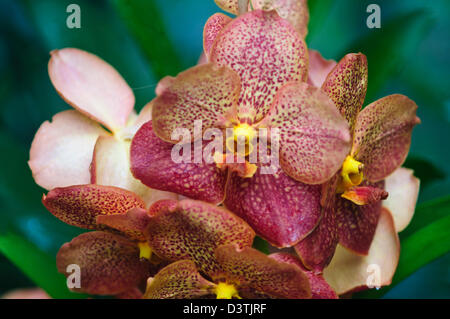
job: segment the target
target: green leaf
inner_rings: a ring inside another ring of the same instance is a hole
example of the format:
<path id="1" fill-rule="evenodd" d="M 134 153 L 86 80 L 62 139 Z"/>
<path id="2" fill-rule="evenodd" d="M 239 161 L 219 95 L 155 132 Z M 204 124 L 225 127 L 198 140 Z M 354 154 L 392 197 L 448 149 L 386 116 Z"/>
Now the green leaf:
<path id="1" fill-rule="evenodd" d="M 422 212 L 421 217 L 428 214 L 433 215 L 434 221 L 428 224 L 427 217 L 422 217 L 417 225 L 422 225 L 426 224 L 426 226 L 419 229 L 401 241 L 401 250 L 399 263 L 396 272 L 390 285 L 379 290 L 370 290 L 359 293 L 354 297 L 361 298 L 378 298 L 382 296 L 400 282 L 422 267 L 442 256 L 450 251 L 450 197 L 422 205 L 418 210 Z M 436 216 L 444 216 L 439 218 L 436 220 Z"/>
<path id="2" fill-rule="evenodd" d="M 4 234 L 0 234 L 0 252 L 5 255 L 8 259 L 26 274 L 35 284 L 43 289 L 53 298 L 75 299 L 88 297 L 87 295 L 74 293 L 70 292 L 67 287 L 65 277 L 57 272 L 54 258 L 53 258 L 41 251 L 31 243 L 11 231 Z"/>
<path id="3" fill-rule="evenodd" d="M 252 247 L 266 254 L 269 254 L 269 246 L 268 242 L 258 236 L 255 236 L 254 241 Z"/>
<path id="4" fill-rule="evenodd" d="M 372 29 L 369 34 L 351 45 L 346 52 L 342 52 L 341 57 L 350 52 L 361 52 L 367 55 L 369 68 L 369 81 L 368 90 L 366 98 L 366 104 L 371 103 L 378 93 L 392 76 L 401 71 L 401 69 L 410 63 L 414 63 L 415 58 L 414 53 L 433 24 L 433 21 L 427 11 L 423 10 L 417 10 L 410 13 L 399 16 L 383 24 L 382 28 L 376 29 Z"/>
<path id="5" fill-rule="evenodd" d="M 170 40 L 165 28 L 164 24 L 157 6 L 154 0 L 114 0 L 114 4 L 126 23 L 128 27 L 135 37 L 152 67 L 155 74 L 158 78 L 168 75 L 177 75 L 182 69 L 182 65 L 174 47 Z"/>

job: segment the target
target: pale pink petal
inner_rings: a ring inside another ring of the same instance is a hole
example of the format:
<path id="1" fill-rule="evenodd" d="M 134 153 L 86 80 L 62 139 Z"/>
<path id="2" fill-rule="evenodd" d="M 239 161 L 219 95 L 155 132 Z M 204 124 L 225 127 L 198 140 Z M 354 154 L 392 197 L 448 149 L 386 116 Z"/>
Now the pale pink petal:
<path id="1" fill-rule="evenodd" d="M 92 155 L 97 138 L 101 135 L 107 135 L 106 131 L 97 123 L 91 120 L 75 110 L 69 110 L 58 113 L 54 116 L 51 122 L 46 121 L 41 126 L 37 132 L 32 143 L 30 154 L 30 159 L 28 163 L 32 171 L 36 183 L 42 187 L 48 190 L 59 187 L 82 184 L 88 184 L 90 180 L 90 174 L 89 167 L 92 160 Z"/>
<path id="2" fill-rule="evenodd" d="M 108 186 L 114 186 L 126 189 L 135 193 L 143 199 L 148 207 L 154 202 L 163 199 L 177 199 L 176 194 L 152 189 L 144 185 L 138 180 L 133 177 L 130 170 L 130 165 L 129 154 L 130 142 L 117 139 L 111 136 L 104 136 L 99 138 L 95 146 L 94 156 L 91 169 L 92 174 L 92 178 L 91 182 L 96 184 Z"/>
<path id="3" fill-rule="evenodd" d="M 385 286 L 390 284 L 398 264 L 400 249 L 399 239 L 396 231 L 393 219 L 390 213 L 387 209 L 383 208 L 371 247 L 367 256 L 356 255 L 342 246 L 338 245 L 334 256 L 329 266 L 324 271 L 324 277 L 334 290 L 340 295 L 369 285 L 373 286 Z"/>
<path id="4" fill-rule="evenodd" d="M 128 117 L 134 106 L 135 98 L 131 89 L 117 71 L 110 65 L 98 57 L 90 53 L 74 48 L 67 48 L 59 50 L 55 50 L 51 52 L 51 57 L 48 67 L 50 78 L 55 88 L 64 100 L 79 111 L 91 118 L 103 124 L 111 130 L 115 131 L 125 126 L 127 122 Z"/>
<path id="5" fill-rule="evenodd" d="M 406 228 L 413 216 L 419 192 L 420 180 L 413 175 L 413 171 L 409 169 L 401 167 L 396 170 L 389 176 L 385 180 L 385 188 L 389 195 L 387 199 L 383 201 L 383 207 L 387 208 L 391 211 L 397 232 L 399 232 Z"/>
<path id="6" fill-rule="evenodd" d="M 16 289 L 8 292 L 1 296 L 0 295 L 0 299 L 51 299 L 51 298 L 45 291 L 40 288 L 24 288 L 20 289 Z"/>
<path id="7" fill-rule="evenodd" d="M 308 83 L 316 87 L 321 87 L 328 75 L 333 69 L 336 66 L 337 62 L 331 59 L 327 60 L 323 58 L 319 51 L 309 49 L 308 52 L 309 58 L 308 79 Z"/>

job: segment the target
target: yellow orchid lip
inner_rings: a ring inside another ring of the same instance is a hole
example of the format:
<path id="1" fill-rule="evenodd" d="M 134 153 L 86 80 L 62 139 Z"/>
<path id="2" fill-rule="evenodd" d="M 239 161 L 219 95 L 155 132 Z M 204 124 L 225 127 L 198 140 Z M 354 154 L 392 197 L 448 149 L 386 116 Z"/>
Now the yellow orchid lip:
<path id="1" fill-rule="evenodd" d="M 221 282 L 216 285 L 215 289 L 216 299 L 229 299 L 236 298 L 241 299 L 235 286 L 231 284 L 229 284 L 225 282 Z"/>
<path id="2" fill-rule="evenodd" d="M 237 147 L 236 152 L 244 156 L 248 155 L 253 151 L 254 147 L 252 141 L 256 136 L 256 132 L 254 128 L 250 125 L 246 123 L 241 123 L 233 126 L 233 136 L 226 138 L 226 146 L 228 150 L 234 153 L 235 151 L 235 147 Z M 245 144 L 244 147 L 245 150 L 243 151 L 239 149 L 239 143 L 242 143 L 240 137 L 244 137 Z"/>
<path id="3" fill-rule="evenodd" d="M 356 160 L 350 155 L 346 157 L 343 163 L 341 173 L 341 180 L 338 186 L 337 192 L 342 193 L 352 187 L 357 186 L 363 181 L 363 174 L 362 170 L 364 166 L 362 163 Z"/>
<path id="4" fill-rule="evenodd" d="M 150 260 L 152 254 L 152 250 L 148 243 L 149 242 L 139 242 L 138 245 L 140 253 L 140 256 L 138 257 L 143 258 L 149 260 Z"/>

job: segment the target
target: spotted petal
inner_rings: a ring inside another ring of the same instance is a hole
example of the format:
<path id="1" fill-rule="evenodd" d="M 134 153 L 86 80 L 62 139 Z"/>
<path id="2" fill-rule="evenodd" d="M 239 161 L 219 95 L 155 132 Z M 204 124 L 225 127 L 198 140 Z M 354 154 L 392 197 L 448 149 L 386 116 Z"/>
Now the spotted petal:
<path id="1" fill-rule="evenodd" d="M 230 174 L 226 189 L 225 206 L 248 222 L 251 227 L 262 237 L 275 246 L 286 247 L 294 245 L 310 233 L 316 226 L 321 216 L 320 199 L 321 186 L 317 185 L 308 185 L 294 180 L 279 170 L 274 174 L 263 174 L 259 167 L 253 178 L 242 178 L 236 173 Z"/>
<path id="2" fill-rule="evenodd" d="M 125 213 L 105 215 L 100 215 L 96 216 L 96 223 L 99 225 L 104 225 L 114 229 L 118 230 L 126 235 L 130 238 L 142 242 L 146 241 L 145 232 L 150 218 L 146 210 L 138 207 L 131 209 Z"/>
<path id="3" fill-rule="evenodd" d="M 320 184 L 330 179 L 340 168 L 350 149 L 350 137 L 348 129 L 348 125 L 336 109 L 332 101 L 319 89 L 305 83 L 291 82 L 280 89 L 267 117 L 261 125 L 277 129 L 280 137 L 280 164 L 286 174 L 299 181 L 310 184 Z"/>
<path id="4" fill-rule="evenodd" d="M 275 260 L 255 249 L 248 247 L 240 249 L 233 244 L 220 246 L 216 249 L 215 256 L 222 269 L 226 274 L 227 280 L 233 283 L 238 283 L 239 288 L 249 288 L 261 294 L 276 298 L 302 299 L 311 298 L 311 292 L 308 278 L 303 271 L 296 266 Z"/>
<path id="5" fill-rule="evenodd" d="M 48 67 L 50 78 L 55 88 L 65 101 L 87 116 L 103 124 L 111 130 L 115 131 L 125 126 L 129 115 L 134 108 L 135 98 L 131 89 L 117 71 L 110 65 L 98 57 L 90 53 L 74 48 L 64 48 L 66 49 L 52 51 Z"/>
<path id="6" fill-rule="evenodd" d="M 92 229 L 97 229 L 96 218 L 99 215 L 122 214 L 135 207 L 144 208 L 145 204 L 138 196 L 133 193 L 126 190 L 114 187 L 97 185 L 78 185 L 62 188 L 56 188 L 52 190 L 46 195 L 44 195 L 42 200 L 45 207 L 55 216 L 64 222 L 71 225 L 83 228 Z"/>
<path id="7" fill-rule="evenodd" d="M 403 95 L 395 94 L 380 99 L 370 104 L 361 111 L 356 121 L 352 154 L 356 159 L 364 164 L 364 168 L 363 172 L 366 179 L 374 182 L 384 179 L 402 165 L 408 153 L 410 147 L 412 131 L 413 127 L 421 121 L 416 115 L 417 105 L 411 100 Z"/>
<path id="8" fill-rule="evenodd" d="M 239 14 L 239 0 L 214 0 L 218 7 L 227 12 L 232 14 L 237 15 Z"/>
<path id="9" fill-rule="evenodd" d="M 376 229 L 381 211 L 381 199 L 370 204 L 362 205 L 358 205 L 347 199 L 340 197 L 338 197 L 336 201 L 336 216 L 339 234 L 339 243 L 343 246 L 358 254 L 367 255 Z M 373 185 L 363 184 L 366 186 L 373 186 L 379 189 L 384 189 L 384 182 L 379 182 Z"/>
<path id="10" fill-rule="evenodd" d="M 255 123 L 262 119 L 268 111 L 278 89 L 288 81 L 306 81 L 308 60 L 305 42 L 290 24 L 285 20 L 279 17 L 275 11 L 268 12 L 259 10 L 255 10 L 242 15 L 230 22 L 217 37 L 211 50 L 210 61 L 230 67 L 237 72 L 241 80 L 242 88 L 240 93 L 238 115 L 241 122 Z"/>
<path id="11" fill-rule="evenodd" d="M 419 179 L 414 176 L 412 170 L 401 167 L 393 171 L 395 172 L 385 179 L 385 188 L 389 195 L 387 199 L 383 201 L 382 205 L 390 210 L 392 214 L 397 232 L 399 232 L 406 228 L 412 218 L 415 211 L 419 190 L 420 183 Z"/>
<path id="12" fill-rule="evenodd" d="M 321 273 L 324 268 L 328 265 L 332 258 L 338 243 L 338 233 L 335 212 L 335 202 L 336 198 L 335 193 L 337 181 L 337 177 L 336 176 L 327 183 L 323 185 L 322 208 L 322 218 L 313 232 L 295 246 L 295 250 L 301 259 L 304 266 L 316 273 Z"/>
<path id="13" fill-rule="evenodd" d="M 74 110 L 69 110 L 58 113 L 54 116 L 51 122 L 46 121 L 40 127 L 33 140 L 30 152 L 30 159 L 28 163 L 31 169 L 36 183 L 48 190 L 58 187 L 89 183 L 90 179 L 89 167 L 92 160 L 93 149 L 97 139 L 101 135 L 105 135 L 106 131 L 102 129 L 100 125 Z"/>
<path id="14" fill-rule="evenodd" d="M 309 59 L 308 76 L 308 84 L 321 88 L 328 75 L 333 69 L 337 65 L 336 61 L 332 60 L 327 60 L 323 58 L 319 51 L 309 49 L 308 52 Z"/>
<path id="15" fill-rule="evenodd" d="M 198 271 L 194 262 L 190 260 L 180 260 L 167 266 L 158 272 L 155 277 L 149 278 L 146 291 L 144 295 L 144 299 L 183 299 L 198 298 L 212 294 L 215 285 L 202 277 Z"/>
<path id="16" fill-rule="evenodd" d="M 223 200 L 226 177 L 226 173 L 218 169 L 214 163 L 209 164 L 204 162 L 194 163 L 194 151 L 192 151 L 191 163 L 175 163 L 171 155 L 174 145 L 163 141 L 155 135 L 152 129 L 152 122 L 148 122 L 142 126 L 136 134 L 131 145 L 131 168 L 132 174 L 144 184 L 152 188 L 177 193 L 195 199 L 199 199 L 217 204 Z M 190 151 L 193 145 L 188 145 Z"/>
<path id="17" fill-rule="evenodd" d="M 98 138 L 94 151 L 93 161 L 91 167 L 91 183 L 101 185 L 118 187 L 132 191 L 145 201 L 147 208 L 154 202 L 165 198 L 174 199 L 178 198 L 176 194 L 171 193 L 149 188 L 132 176 L 130 169 L 130 142 L 119 139 L 112 136 L 106 136 Z"/>
<path id="18" fill-rule="evenodd" d="M 367 89 L 368 72 L 366 56 L 360 53 L 356 54 L 352 53 L 344 56 L 328 75 L 322 86 L 323 91 L 327 93 L 343 116 L 346 118 L 350 126 L 350 130 L 353 131 L 356 119 L 357 116 L 363 104 Z"/>
<path id="19" fill-rule="evenodd" d="M 211 49 L 215 39 L 219 33 L 232 19 L 228 16 L 221 13 L 216 13 L 209 18 L 206 23 L 204 27 L 203 34 L 203 45 L 205 54 L 207 59 L 209 59 Z"/>
<path id="20" fill-rule="evenodd" d="M 325 280 L 322 275 L 316 274 L 312 271 L 308 271 L 297 257 L 291 254 L 287 253 L 274 253 L 268 256 L 278 261 L 283 262 L 294 265 L 300 268 L 305 273 L 308 278 L 311 287 L 312 299 L 338 299 L 336 293 Z"/>
<path id="21" fill-rule="evenodd" d="M 309 12 L 307 4 L 307 0 L 251 0 L 251 3 L 254 9 L 260 9 L 268 11 L 272 10 L 276 10 L 279 16 L 289 21 L 304 39 L 306 36 L 308 31 L 307 27 L 309 19 Z"/>
<path id="22" fill-rule="evenodd" d="M 213 63 L 209 63 L 193 67 L 179 74 L 153 102 L 152 117 L 154 130 L 157 135 L 165 141 L 175 143 L 179 141 L 178 137 L 172 136 L 172 134 L 176 133 L 176 129 L 188 129 L 194 139 L 201 138 L 203 132 L 208 128 L 225 127 L 229 124 L 234 115 L 240 88 L 240 80 L 237 74 L 231 69 L 227 67 L 219 67 Z M 201 121 L 201 129 L 194 131 L 194 121 Z"/>
<path id="23" fill-rule="evenodd" d="M 99 295 L 112 295 L 121 293 L 135 287 L 148 276 L 148 262 L 139 259 L 139 249 L 136 243 L 131 241 L 124 237 L 106 232 L 97 231 L 85 233 L 75 238 L 69 243 L 64 244 L 59 251 L 56 258 L 57 267 L 59 272 L 67 276 L 71 275 L 76 269 L 72 265 L 78 265 L 80 273 L 81 287 L 73 290 Z"/>
<path id="24" fill-rule="evenodd" d="M 217 246 L 225 244 L 236 244 L 240 247 L 251 246 L 255 233 L 243 220 L 224 208 L 203 202 L 186 199 L 178 202 L 166 200 L 161 203 L 155 203 L 159 211 L 151 208 L 151 212 L 155 215 L 150 219 L 147 231 L 150 245 L 155 253 L 168 260 L 192 259 L 199 269 L 205 273 L 210 275 L 217 271 L 217 265 L 214 260 L 214 251 Z"/>
<path id="25" fill-rule="evenodd" d="M 342 246 L 338 245 L 335 255 L 329 266 L 324 271 L 324 277 L 328 283 L 332 286 L 339 295 L 370 285 L 372 287 L 389 285 L 395 272 L 398 263 L 400 250 L 400 244 L 393 220 L 388 210 L 383 208 L 378 223 L 373 241 L 367 256 L 356 255 Z"/>

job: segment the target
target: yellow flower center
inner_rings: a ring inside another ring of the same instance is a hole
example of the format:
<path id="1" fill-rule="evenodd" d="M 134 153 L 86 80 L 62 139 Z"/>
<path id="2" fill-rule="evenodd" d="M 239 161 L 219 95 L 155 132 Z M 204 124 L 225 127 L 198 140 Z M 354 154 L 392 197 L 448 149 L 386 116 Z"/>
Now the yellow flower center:
<path id="1" fill-rule="evenodd" d="M 234 297 L 240 299 L 242 298 L 238 295 L 238 292 L 234 285 L 223 282 L 219 282 L 215 288 L 215 293 L 217 297 L 216 299 L 231 299 Z"/>
<path id="2" fill-rule="evenodd" d="M 237 152 L 242 155 L 246 156 L 253 151 L 253 145 L 251 141 L 255 138 L 256 132 L 254 128 L 246 123 L 241 123 L 233 127 L 233 136 L 227 138 L 226 143 L 227 149 L 231 151 L 231 152 L 235 152 L 235 145 L 237 148 Z M 245 145 L 243 145 L 244 151 L 240 150 L 239 147 L 240 146 L 238 142 L 241 141 L 243 136 L 244 138 Z"/>
<path id="3" fill-rule="evenodd" d="M 362 173 L 363 165 L 361 162 L 357 161 L 351 156 L 347 156 L 342 166 L 341 175 L 341 179 L 338 186 L 337 191 L 338 193 L 342 193 L 352 187 L 359 185 L 363 180 L 363 171 Z"/>
<path id="4" fill-rule="evenodd" d="M 149 246 L 147 242 L 139 242 L 138 245 L 140 252 L 140 258 L 144 258 L 145 259 L 150 260 L 152 254 L 152 250 L 150 246 Z"/>

